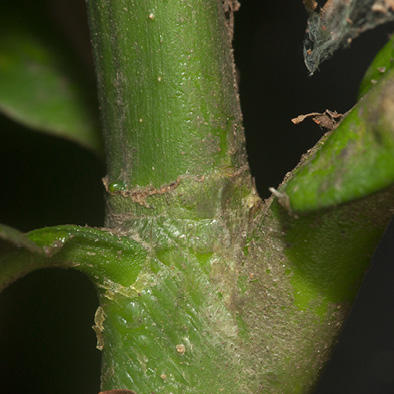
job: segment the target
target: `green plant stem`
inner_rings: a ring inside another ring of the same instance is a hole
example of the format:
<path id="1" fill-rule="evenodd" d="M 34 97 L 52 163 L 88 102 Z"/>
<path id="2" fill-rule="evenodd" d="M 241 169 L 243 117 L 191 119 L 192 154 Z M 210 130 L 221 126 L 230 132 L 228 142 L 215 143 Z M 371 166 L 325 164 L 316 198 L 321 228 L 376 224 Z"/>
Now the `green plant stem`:
<path id="1" fill-rule="evenodd" d="M 145 186 L 157 188 L 172 184 L 181 176 L 203 176 L 218 170 L 236 169 L 245 164 L 241 118 L 236 91 L 228 33 L 224 27 L 225 23 L 221 2 L 214 0 L 206 1 L 190 0 L 163 3 L 157 0 L 102 0 L 88 2 L 89 17 L 97 72 L 108 166 L 107 184 L 110 191 L 117 192 Z"/>
<path id="2" fill-rule="evenodd" d="M 108 167 L 108 173 L 105 183 L 108 194 L 106 225 L 141 242 L 149 252 L 150 263 L 144 266 L 134 286 L 138 293 L 116 283 L 100 290 L 100 311 L 95 317 L 103 352 L 102 389 L 128 388 L 140 393 L 159 392 L 187 393 L 230 391 L 235 387 L 246 393 L 251 361 L 240 362 L 236 336 L 237 324 L 234 314 L 228 311 L 224 301 L 231 297 L 216 282 L 234 282 L 233 268 L 239 249 L 231 247 L 230 239 L 244 238 L 245 232 L 239 233 L 239 227 L 247 218 L 247 212 L 256 200 L 246 163 L 240 112 L 234 77 L 231 50 L 221 1 L 213 0 L 202 2 L 198 0 L 172 2 L 130 1 L 89 1 L 88 6 L 100 93 Z M 231 379 L 227 377 L 229 365 L 233 371 Z"/>

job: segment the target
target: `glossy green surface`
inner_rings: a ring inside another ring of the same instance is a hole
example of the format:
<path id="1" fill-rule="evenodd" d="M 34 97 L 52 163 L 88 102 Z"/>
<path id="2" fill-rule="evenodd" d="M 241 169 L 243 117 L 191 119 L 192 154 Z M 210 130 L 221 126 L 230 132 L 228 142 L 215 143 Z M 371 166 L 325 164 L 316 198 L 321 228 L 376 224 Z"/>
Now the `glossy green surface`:
<path id="1" fill-rule="evenodd" d="M 119 292 L 106 291 L 101 298 L 101 306 L 105 314 L 103 325 L 103 389 L 128 388 L 137 392 L 210 393 L 223 391 L 230 392 L 235 389 L 245 393 L 250 391 L 250 387 L 257 387 L 257 382 L 247 382 L 244 377 L 245 369 L 250 367 L 250 360 L 240 358 L 240 343 L 236 334 L 238 327 L 235 317 L 223 301 L 217 285 L 212 281 L 213 265 L 226 264 L 219 255 L 212 255 L 210 261 L 198 260 L 194 253 L 178 247 L 169 247 L 160 253 L 160 259 L 155 259 L 152 263 L 155 272 L 148 270 L 138 293 L 123 295 Z M 227 298 L 230 289 L 221 290 Z"/>
<path id="2" fill-rule="evenodd" d="M 35 230 L 27 234 L 26 238 L 29 243 L 28 248 L 17 239 L 8 237 L 8 241 L 15 244 L 18 248 L 12 253 L 1 256 L 1 265 L 0 287 L 4 288 L 15 280 L 31 271 L 42 268 L 56 266 L 63 268 L 74 268 L 86 273 L 98 288 L 108 281 L 115 281 L 121 285 L 128 286 L 134 283 L 146 259 L 147 253 L 137 242 L 131 239 L 113 234 L 109 231 L 68 225 L 64 226 L 52 227 Z M 30 244 L 35 245 L 33 251 Z"/>

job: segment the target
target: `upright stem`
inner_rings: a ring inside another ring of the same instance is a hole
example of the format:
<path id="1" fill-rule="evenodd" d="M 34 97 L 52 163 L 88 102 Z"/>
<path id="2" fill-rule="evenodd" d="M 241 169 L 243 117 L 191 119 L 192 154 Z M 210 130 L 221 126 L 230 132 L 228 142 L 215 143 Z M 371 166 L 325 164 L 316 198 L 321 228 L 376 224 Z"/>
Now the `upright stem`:
<path id="1" fill-rule="evenodd" d="M 176 181 L 180 175 L 203 176 L 215 171 L 236 168 L 245 163 L 241 117 L 233 73 L 232 56 L 228 42 L 230 36 L 226 30 L 222 1 L 218 0 L 201 1 L 197 0 L 171 1 L 153 0 L 88 0 L 89 17 L 100 93 L 108 169 L 108 183 L 110 191 L 129 190 L 137 186 L 161 187 Z"/>
<path id="2" fill-rule="evenodd" d="M 140 393 L 230 392 L 239 388 L 242 393 L 249 384 L 250 362 L 239 356 L 236 313 L 227 311 L 236 281 L 233 268 L 245 237 L 249 210 L 256 200 L 248 174 L 240 112 L 229 40 L 231 35 L 227 28 L 222 0 L 87 0 L 97 72 L 108 165 L 108 174 L 105 183 L 108 193 L 107 227 L 137 240 L 147 251 L 148 256 L 134 283 L 126 287 L 111 278 L 99 287 L 100 308 L 96 316 L 96 327 L 103 352 L 102 389 L 128 388 Z M 227 377 L 230 368 L 233 377 Z"/>

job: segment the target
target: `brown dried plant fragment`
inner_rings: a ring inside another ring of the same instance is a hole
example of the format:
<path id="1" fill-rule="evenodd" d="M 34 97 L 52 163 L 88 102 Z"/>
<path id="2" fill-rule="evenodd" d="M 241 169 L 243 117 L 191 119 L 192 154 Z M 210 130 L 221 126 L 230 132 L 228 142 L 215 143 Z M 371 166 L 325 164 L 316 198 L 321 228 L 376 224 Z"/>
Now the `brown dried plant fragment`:
<path id="1" fill-rule="evenodd" d="M 338 48 L 349 46 L 352 41 L 364 32 L 384 23 L 394 21 L 394 0 L 327 0 L 322 7 L 316 6 L 314 10 L 310 11 L 313 7 L 313 0 L 303 0 L 305 6 L 311 15 L 307 23 L 306 36 L 304 42 L 304 57 L 305 63 L 311 75 L 318 69 L 319 64 L 331 57 Z"/>
<path id="2" fill-rule="evenodd" d="M 241 5 L 237 0 L 222 0 L 223 2 L 223 7 L 225 15 L 226 21 L 226 26 L 228 33 L 230 41 L 232 41 L 234 33 L 234 12 L 238 11 Z"/>
<path id="3" fill-rule="evenodd" d="M 379 12 L 383 14 L 394 11 L 394 0 L 376 0 L 372 6 L 371 7 L 371 11 L 375 12 Z"/>
<path id="4" fill-rule="evenodd" d="M 331 130 L 335 129 L 338 124 L 343 118 L 346 115 L 340 114 L 335 111 L 331 111 L 327 109 L 324 113 L 314 112 L 303 115 L 300 115 L 295 118 L 291 119 L 293 124 L 298 124 L 304 121 L 305 119 L 310 118 L 322 129 Z"/>

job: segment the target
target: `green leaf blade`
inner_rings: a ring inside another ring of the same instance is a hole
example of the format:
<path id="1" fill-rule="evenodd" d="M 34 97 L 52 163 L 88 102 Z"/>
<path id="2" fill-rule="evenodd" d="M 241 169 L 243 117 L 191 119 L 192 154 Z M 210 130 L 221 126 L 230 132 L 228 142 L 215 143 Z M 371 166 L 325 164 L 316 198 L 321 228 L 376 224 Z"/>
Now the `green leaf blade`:
<path id="1" fill-rule="evenodd" d="M 87 78 L 80 77 L 86 73 L 82 66 L 76 66 L 75 55 L 64 47 L 59 48 L 53 44 L 51 40 L 30 28 L 21 27 L 20 21 L 14 21 L 12 26 L 4 21 L 0 33 L 0 111 L 14 120 L 36 130 L 71 140 L 91 150 L 101 156 L 104 152 L 98 124 L 98 117 L 94 108 L 95 104 L 94 97 L 95 90 L 94 85 L 87 82 Z"/>
<path id="2" fill-rule="evenodd" d="M 377 54 L 367 70 L 360 85 L 358 100 L 362 97 L 372 88 L 383 78 L 387 75 L 390 70 L 394 67 L 394 34 L 389 41 L 385 45 Z"/>
<path id="3" fill-rule="evenodd" d="M 383 81 L 358 103 L 349 114 L 330 135 L 326 135 L 322 140 L 303 161 L 280 191 L 285 193 L 288 197 L 291 210 L 300 213 L 313 211 L 330 207 L 368 196 L 390 186 L 394 181 L 394 70 L 390 70 Z"/>

